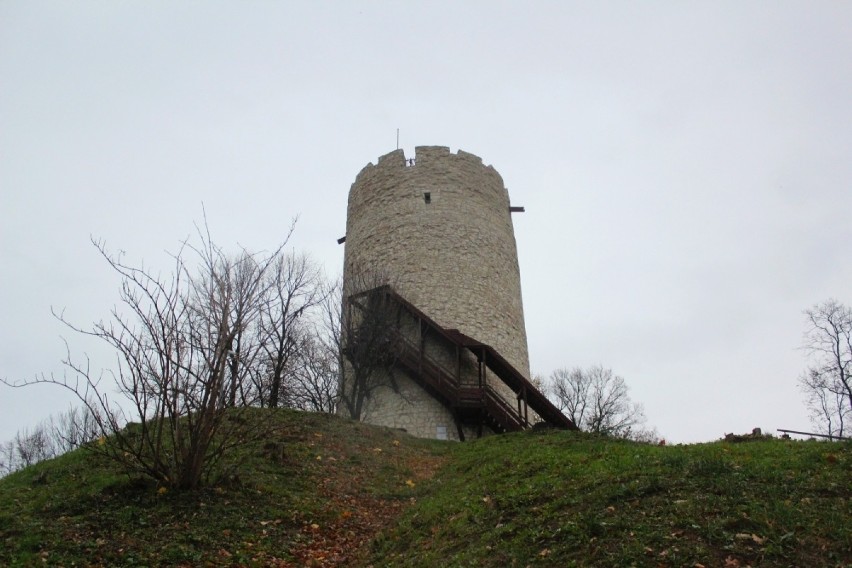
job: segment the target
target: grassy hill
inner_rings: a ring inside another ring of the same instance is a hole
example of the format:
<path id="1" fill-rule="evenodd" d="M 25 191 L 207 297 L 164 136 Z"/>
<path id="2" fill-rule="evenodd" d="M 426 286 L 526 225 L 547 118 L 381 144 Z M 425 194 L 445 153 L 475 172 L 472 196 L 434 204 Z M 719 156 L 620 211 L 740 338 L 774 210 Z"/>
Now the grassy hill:
<path id="1" fill-rule="evenodd" d="M 414 439 L 399 431 L 372 427 L 324 415 L 275 410 L 276 432 L 264 443 L 247 445 L 231 456 L 225 482 L 193 493 L 174 493 L 125 475 L 93 454 L 77 451 L 0 479 L 0 565 L 31 566 L 530 566 L 847 566 L 852 565 L 852 444 L 774 440 L 658 447 L 567 432 L 543 431 L 497 436 L 462 444 Z"/>

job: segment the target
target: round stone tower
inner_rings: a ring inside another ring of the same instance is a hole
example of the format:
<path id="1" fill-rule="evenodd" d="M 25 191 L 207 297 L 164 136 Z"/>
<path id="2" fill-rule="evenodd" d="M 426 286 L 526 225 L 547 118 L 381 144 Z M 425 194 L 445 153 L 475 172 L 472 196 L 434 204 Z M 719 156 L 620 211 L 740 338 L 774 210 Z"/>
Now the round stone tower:
<path id="1" fill-rule="evenodd" d="M 529 361 L 521 294 L 519 267 L 508 193 L 501 177 L 492 166 L 485 166 L 479 157 L 461 150 L 454 154 L 445 146 L 419 146 L 413 159 L 406 158 L 402 149 L 380 156 L 376 165 L 368 164 L 358 175 L 349 192 L 344 265 L 344 289 L 362 271 L 377 271 L 387 276 L 390 284 L 400 295 L 444 328 L 453 329 L 492 347 L 525 377 L 529 379 Z M 379 423 L 399 427 L 397 420 L 383 419 Z"/>

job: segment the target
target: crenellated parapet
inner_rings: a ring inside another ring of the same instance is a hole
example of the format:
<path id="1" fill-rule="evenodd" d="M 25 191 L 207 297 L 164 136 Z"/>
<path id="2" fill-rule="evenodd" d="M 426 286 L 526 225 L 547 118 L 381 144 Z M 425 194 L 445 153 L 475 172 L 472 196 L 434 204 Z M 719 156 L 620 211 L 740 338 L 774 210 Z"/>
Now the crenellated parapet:
<path id="1" fill-rule="evenodd" d="M 447 146 L 417 146 L 415 150 L 415 157 L 407 158 L 401 148 L 379 157 L 376 164 L 370 163 L 366 165 L 356 177 L 356 184 L 373 175 L 386 175 L 394 168 L 402 168 L 418 166 L 422 169 L 435 167 L 447 170 L 459 169 L 459 170 L 484 168 L 489 174 L 495 176 L 502 183 L 502 179 L 492 165 L 484 166 L 481 158 L 477 155 L 460 150 L 453 154 Z"/>
<path id="2" fill-rule="evenodd" d="M 439 200 L 449 192 L 459 191 L 464 193 L 466 199 L 479 200 L 478 207 L 509 210 L 509 195 L 498 172 L 490 165 L 486 166 L 480 157 L 462 150 L 452 153 L 446 146 L 417 146 L 414 158 L 407 158 L 401 148 L 380 157 L 375 165 L 371 163 L 364 167 L 358 175 L 350 190 L 349 199 L 350 207 L 374 206 L 383 203 L 396 196 L 420 195 L 425 200 L 428 193 L 432 204 L 438 205 Z"/>

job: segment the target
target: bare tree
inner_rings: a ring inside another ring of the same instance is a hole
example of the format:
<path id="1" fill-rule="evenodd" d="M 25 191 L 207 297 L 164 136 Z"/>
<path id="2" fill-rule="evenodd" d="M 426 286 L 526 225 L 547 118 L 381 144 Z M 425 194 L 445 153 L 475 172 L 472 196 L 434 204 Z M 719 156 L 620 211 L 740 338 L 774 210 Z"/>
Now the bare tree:
<path id="1" fill-rule="evenodd" d="M 230 407 L 246 405 L 247 391 L 253 369 L 262 355 L 262 341 L 258 341 L 258 330 L 264 299 L 269 289 L 262 273 L 265 267 L 258 263 L 253 255 L 244 252 L 234 259 L 223 258 L 218 260 L 218 265 L 212 270 L 203 270 L 204 276 L 194 283 L 193 292 L 195 299 L 192 304 L 201 329 L 211 329 L 230 328 L 231 335 L 225 348 L 226 385 L 223 393 Z M 218 309 L 212 309 L 205 299 L 216 295 L 219 288 L 223 289 L 227 298 L 227 304 Z"/>
<path id="2" fill-rule="evenodd" d="M 336 413 L 338 401 L 339 373 L 336 353 L 325 340 L 318 330 L 312 328 L 303 330 L 296 339 L 297 345 L 293 356 L 289 359 L 282 386 L 280 404 L 287 407 L 311 412 Z"/>
<path id="3" fill-rule="evenodd" d="M 629 397 L 627 384 L 622 377 L 613 374 L 611 370 L 600 366 L 594 366 L 588 369 L 575 368 L 571 369 L 564 368 L 558 369 L 551 374 L 547 390 L 555 405 L 582 430 L 619 437 L 645 440 L 653 435 L 652 431 L 645 428 L 646 418 L 641 404 L 633 403 Z"/>
<path id="4" fill-rule="evenodd" d="M 399 392 L 394 370 L 401 335 L 400 331 L 402 308 L 390 295 L 390 277 L 375 270 L 352 271 L 345 283 L 345 288 L 339 283 L 334 286 L 323 305 L 327 342 L 336 355 L 336 364 L 340 377 L 338 396 L 339 409 L 355 420 L 362 420 L 366 410 L 366 404 L 377 390 L 387 388 Z"/>
<path id="5" fill-rule="evenodd" d="M 104 441 L 90 446 L 121 462 L 129 471 L 142 473 L 169 487 L 193 489 L 211 474 L 225 451 L 263 433 L 263 422 L 241 419 L 244 408 L 231 409 L 245 374 L 261 348 L 247 340 L 259 320 L 266 295 L 267 275 L 279 258 L 284 245 L 268 254 L 252 254 L 246 251 L 233 258 L 213 243 L 206 225 L 198 230 L 198 246 L 185 242 L 174 258 L 172 275 L 164 278 L 124 262 L 121 255 L 112 256 L 101 242 L 92 242 L 122 280 L 120 295 L 123 311 L 115 307 L 110 320 L 98 322 L 90 329 L 80 328 L 57 316 L 73 330 L 102 340 L 116 352 L 117 366 L 111 374 L 125 403 L 115 403 L 100 386 L 102 374 L 95 375 L 87 358 L 79 362 L 68 355 L 63 362 L 71 375 L 36 378 L 13 386 L 44 382 L 58 384 L 74 392 L 93 418 Z"/>
<path id="6" fill-rule="evenodd" d="M 260 404 L 275 408 L 282 402 L 288 372 L 299 365 L 290 361 L 296 357 L 306 331 L 310 312 L 323 300 L 325 293 L 322 283 L 321 272 L 315 263 L 303 254 L 292 253 L 278 257 L 269 274 L 269 295 L 263 306 L 261 317 L 261 332 L 264 336 L 262 342 L 266 374 L 260 387 Z"/>
<path id="7" fill-rule="evenodd" d="M 99 432 L 96 419 L 87 409 L 78 407 L 71 407 L 70 409 L 48 418 L 44 425 L 51 439 L 57 456 L 76 449 L 98 438 Z"/>
<path id="8" fill-rule="evenodd" d="M 17 460 L 20 468 L 28 467 L 42 461 L 55 457 L 57 452 L 52 440 L 47 430 L 42 423 L 31 429 L 25 429 L 17 433 L 14 439 L 14 443 Z"/>
<path id="9" fill-rule="evenodd" d="M 68 410 L 41 422 L 31 429 L 25 429 L 17 432 L 14 438 L 0 445 L 0 476 L 4 475 L 47 459 L 56 457 L 81 446 L 98 437 L 96 422 L 89 413 L 79 408 L 73 407 Z"/>
<path id="10" fill-rule="evenodd" d="M 7 440 L 7 441 L 0 443 L 0 477 L 3 477 L 19 469 L 15 451 L 14 440 Z"/>
<path id="11" fill-rule="evenodd" d="M 805 311 L 808 325 L 804 337 L 803 348 L 811 358 L 811 363 L 799 380 L 800 387 L 806 397 L 806 403 L 810 411 L 813 424 L 827 435 L 843 437 L 852 421 L 852 309 L 832 298 Z"/>

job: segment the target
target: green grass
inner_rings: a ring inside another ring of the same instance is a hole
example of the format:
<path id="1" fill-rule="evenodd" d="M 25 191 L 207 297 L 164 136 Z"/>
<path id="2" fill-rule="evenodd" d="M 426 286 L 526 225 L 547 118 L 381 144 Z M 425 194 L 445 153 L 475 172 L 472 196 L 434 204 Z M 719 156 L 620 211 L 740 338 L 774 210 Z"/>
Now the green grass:
<path id="1" fill-rule="evenodd" d="M 273 411 L 276 426 L 268 441 L 239 448 L 223 465 L 229 473 L 223 483 L 192 492 L 172 492 L 119 472 L 113 464 L 80 450 L 0 479 L 0 565 L 19 566 L 501 566 L 741 566 L 852 566 L 852 444 L 772 440 L 659 447 L 552 430 L 491 437 L 463 444 L 414 439 L 398 431 L 367 426 L 329 416 L 285 411 Z"/>
<path id="2" fill-rule="evenodd" d="M 332 550 L 337 534 L 323 542 L 319 537 L 359 520 L 359 509 L 365 501 L 380 511 L 379 522 L 385 519 L 391 506 L 406 502 L 421 489 L 407 485 L 419 461 L 439 461 L 449 445 L 409 438 L 397 431 L 358 424 L 325 415 L 280 410 L 275 412 L 275 427 L 268 441 L 239 448 L 222 465 L 228 473 L 224 482 L 193 492 L 171 492 L 142 479 L 125 475 L 103 457 L 79 450 L 0 479 L 0 566 L 115 566 L 280 565 L 287 560 L 301 566 L 303 558 L 330 553 L 313 545 L 326 547 L 343 561 L 348 559 L 346 550 Z M 372 537 L 380 527 L 361 522 L 339 538 L 355 540 Z"/>
<path id="3" fill-rule="evenodd" d="M 852 564 L 852 445 L 768 440 L 737 444 L 720 443 L 659 447 L 565 432 L 526 433 L 489 438 L 457 447 L 449 464 L 433 482 L 435 487 L 374 550 L 376 565 L 413 566 L 759 566 L 844 566 Z"/>

